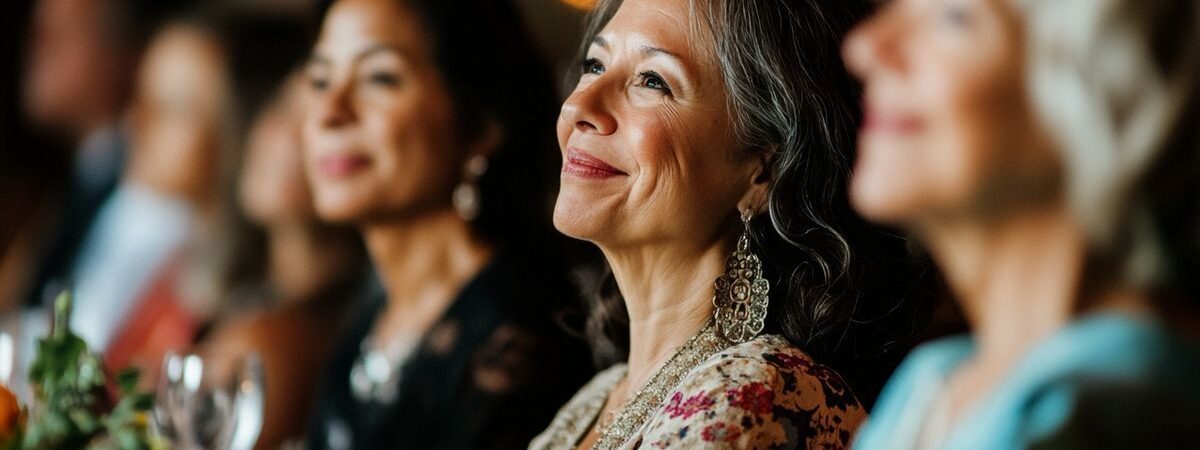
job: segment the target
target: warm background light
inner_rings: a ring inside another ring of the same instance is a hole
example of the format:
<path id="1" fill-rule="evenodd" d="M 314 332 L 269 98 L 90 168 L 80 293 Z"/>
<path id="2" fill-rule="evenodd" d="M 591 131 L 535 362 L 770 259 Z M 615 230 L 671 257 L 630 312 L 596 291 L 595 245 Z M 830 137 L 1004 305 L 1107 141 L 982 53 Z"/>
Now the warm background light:
<path id="1" fill-rule="evenodd" d="M 562 0 L 562 2 L 570 6 L 583 10 L 589 10 L 594 7 L 596 0 Z"/>

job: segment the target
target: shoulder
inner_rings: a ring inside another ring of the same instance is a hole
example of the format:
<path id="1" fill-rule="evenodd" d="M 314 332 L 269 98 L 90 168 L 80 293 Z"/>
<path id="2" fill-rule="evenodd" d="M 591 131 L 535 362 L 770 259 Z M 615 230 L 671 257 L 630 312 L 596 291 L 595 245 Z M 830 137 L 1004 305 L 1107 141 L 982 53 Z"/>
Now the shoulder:
<path id="1" fill-rule="evenodd" d="M 1014 398 L 1022 400 L 1010 408 L 1024 418 L 1018 438 L 1031 442 L 1085 444 L 1089 448 L 1110 448 L 1127 444 L 1131 447 L 1166 448 L 1198 448 L 1200 439 L 1194 432 L 1194 418 L 1200 415 L 1200 389 L 1195 382 L 1195 374 L 1200 373 L 1200 352 L 1195 343 L 1182 339 L 1160 323 L 1148 320 L 1110 315 L 1083 319 L 1037 350 L 1014 378 Z"/>
<path id="2" fill-rule="evenodd" d="M 654 448 L 848 448 L 851 435 L 867 415 L 843 379 L 831 369 L 815 362 L 806 354 L 779 336 L 763 336 L 718 353 L 691 371 L 673 393 L 668 394 L 662 409 L 649 426 L 644 442 Z"/>
<path id="3" fill-rule="evenodd" d="M 857 446 L 863 448 L 886 448 L 898 440 L 898 435 L 912 435 L 912 417 L 922 413 L 931 401 L 932 393 L 940 389 L 944 378 L 973 351 L 970 337 L 962 335 L 942 338 L 922 344 L 914 349 L 901 363 L 893 373 L 882 390 L 871 412 L 870 420 L 865 423 L 855 438 Z"/>

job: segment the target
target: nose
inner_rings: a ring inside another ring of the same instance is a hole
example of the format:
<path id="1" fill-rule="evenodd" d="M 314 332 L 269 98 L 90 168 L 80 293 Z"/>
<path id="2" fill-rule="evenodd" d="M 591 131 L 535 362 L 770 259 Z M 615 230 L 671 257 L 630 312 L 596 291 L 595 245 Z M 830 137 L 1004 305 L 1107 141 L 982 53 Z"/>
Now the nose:
<path id="1" fill-rule="evenodd" d="M 850 72 L 859 78 L 865 80 L 881 69 L 887 67 L 898 69 L 902 63 L 898 42 L 900 28 L 897 21 L 888 16 L 897 14 L 886 7 L 874 16 L 866 20 L 851 31 L 843 45 L 843 58 Z"/>
<path id="2" fill-rule="evenodd" d="M 563 104 L 560 113 L 560 120 L 570 124 L 576 132 L 609 135 L 615 132 L 618 127 L 618 122 L 610 107 L 611 102 L 605 97 L 613 94 L 607 90 L 602 76 L 584 85 L 578 86 Z"/>
<path id="3" fill-rule="evenodd" d="M 328 86 L 324 91 L 317 93 L 313 110 L 317 124 L 322 128 L 339 128 L 355 121 L 357 116 L 352 99 L 352 83 L 330 81 Z"/>

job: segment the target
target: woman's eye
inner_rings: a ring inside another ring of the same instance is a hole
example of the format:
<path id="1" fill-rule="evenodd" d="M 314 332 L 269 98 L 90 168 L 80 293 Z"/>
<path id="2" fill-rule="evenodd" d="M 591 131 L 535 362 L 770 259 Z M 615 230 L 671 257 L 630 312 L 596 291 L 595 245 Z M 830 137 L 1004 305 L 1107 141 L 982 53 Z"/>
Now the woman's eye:
<path id="1" fill-rule="evenodd" d="M 588 58 L 581 63 L 581 73 L 587 75 L 587 74 L 598 75 L 603 74 L 605 70 L 604 66 L 598 59 L 592 58 Z"/>
<path id="2" fill-rule="evenodd" d="M 644 72 L 640 74 L 641 80 L 640 86 L 647 88 L 662 91 L 667 94 L 671 93 L 671 89 L 661 76 L 653 72 Z"/>
<path id="3" fill-rule="evenodd" d="M 318 92 L 322 92 L 328 89 L 329 83 L 328 79 L 321 77 L 309 76 L 308 83 L 311 89 Z"/>
<path id="4" fill-rule="evenodd" d="M 393 87 L 398 86 L 400 81 L 399 77 L 391 73 L 383 72 L 375 72 L 367 75 L 367 81 L 372 84 L 389 87 Z"/>

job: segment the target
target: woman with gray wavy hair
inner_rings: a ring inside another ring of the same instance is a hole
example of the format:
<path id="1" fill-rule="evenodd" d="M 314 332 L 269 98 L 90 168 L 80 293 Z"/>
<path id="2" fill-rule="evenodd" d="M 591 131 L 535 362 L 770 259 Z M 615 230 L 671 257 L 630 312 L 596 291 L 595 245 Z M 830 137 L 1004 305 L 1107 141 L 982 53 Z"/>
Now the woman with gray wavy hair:
<path id="1" fill-rule="evenodd" d="M 895 0 L 850 35 L 844 49 L 850 67 L 866 82 L 866 114 L 851 192 L 855 207 L 871 220 L 903 226 L 921 240 L 948 281 L 970 323 L 971 335 L 934 341 L 917 349 L 893 376 L 855 446 L 862 449 L 965 448 L 1200 448 L 1194 424 L 1200 417 L 1200 346 L 1197 341 L 1200 258 L 1200 11 L 1200 3 L 1189 0 Z"/>
<path id="2" fill-rule="evenodd" d="M 901 286 L 914 280 L 903 240 L 871 230 L 850 211 L 846 190 L 858 115 L 858 89 L 840 61 L 840 36 L 868 9 L 865 1 L 754 0 L 620 0 L 600 2 L 583 45 L 579 82 L 561 109 L 557 131 L 564 162 L 553 222 L 562 233 L 597 244 L 610 265 L 609 297 L 599 302 L 589 329 L 615 365 L 596 376 L 559 413 L 549 428 L 530 445 L 534 449 L 725 448 L 844 448 L 865 414 L 856 393 L 867 401 L 874 396 L 869 383 L 857 383 L 856 364 L 871 361 L 890 347 L 866 337 L 894 342 L 905 333 L 891 324 L 912 327 L 919 302 Z"/>

